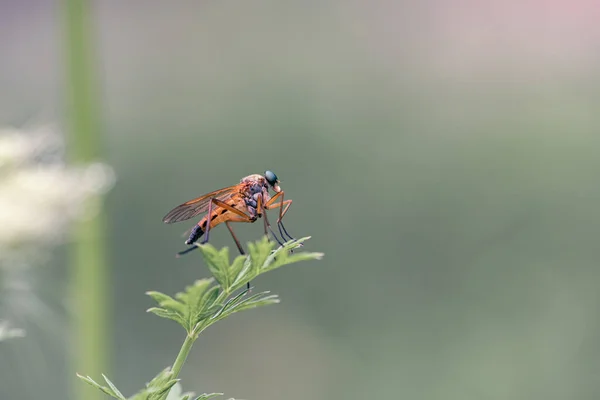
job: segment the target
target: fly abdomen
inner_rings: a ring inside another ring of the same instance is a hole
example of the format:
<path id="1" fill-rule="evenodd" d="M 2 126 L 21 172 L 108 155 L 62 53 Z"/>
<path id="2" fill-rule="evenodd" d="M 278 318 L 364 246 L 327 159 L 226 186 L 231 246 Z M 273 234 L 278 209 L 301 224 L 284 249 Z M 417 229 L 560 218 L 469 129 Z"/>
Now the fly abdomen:
<path id="1" fill-rule="evenodd" d="M 184 244 L 191 245 L 194 243 L 204 234 L 204 230 L 202 228 L 198 223 L 197 225 L 195 225 L 191 232 L 189 237 Z"/>

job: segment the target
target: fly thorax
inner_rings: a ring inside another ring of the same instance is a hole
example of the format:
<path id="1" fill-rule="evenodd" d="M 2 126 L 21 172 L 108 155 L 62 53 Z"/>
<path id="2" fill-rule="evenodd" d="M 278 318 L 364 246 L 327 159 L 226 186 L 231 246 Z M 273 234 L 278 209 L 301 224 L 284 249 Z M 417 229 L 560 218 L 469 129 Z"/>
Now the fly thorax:
<path id="1" fill-rule="evenodd" d="M 249 215 L 253 218 L 257 216 L 258 198 L 260 195 L 260 193 L 255 193 L 248 196 L 247 195 L 244 199 Z"/>
<path id="2" fill-rule="evenodd" d="M 263 192 L 263 187 L 264 187 L 261 183 L 257 182 L 255 182 L 248 186 L 248 194 L 252 197 L 256 196 L 255 195 Z"/>
<path id="3" fill-rule="evenodd" d="M 257 200 L 254 196 L 252 197 L 248 197 L 243 200 L 245 200 L 245 204 L 250 207 L 256 208 L 257 206 Z"/>
<path id="4" fill-rule="evenodd" d="M 256 207 L 255 207 L 248 205 L 247 208 L 248 213 L 250 217 L 251 218 L 253 219 L 257 216 L 257 212 Z"/>
<path id="5" fill-rule="evenodd" d="M 267 203 L 270 199 L 271 197 L 268 191 L 268 188 L 264 188 L 262 195 L 262 197 L 263 205 Z"/>

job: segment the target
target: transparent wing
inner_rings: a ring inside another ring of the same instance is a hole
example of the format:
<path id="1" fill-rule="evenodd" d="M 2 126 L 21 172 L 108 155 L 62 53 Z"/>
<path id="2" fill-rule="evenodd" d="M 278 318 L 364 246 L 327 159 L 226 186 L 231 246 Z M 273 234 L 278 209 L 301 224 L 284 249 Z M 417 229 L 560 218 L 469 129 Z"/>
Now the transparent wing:
<path id="1" fill-rule="evenodd" d="M 212 198 L 215 198 L 225 202 L 238 192 L 239 185 L 235 185 L 211 192 L 202 196 L 186 202 L 176 207 L 172 210 L 163 218 L 163 222 L 168 223 L 173 223 L 183 221 L 191 218 L 208 210 L 208 205 Z"/>

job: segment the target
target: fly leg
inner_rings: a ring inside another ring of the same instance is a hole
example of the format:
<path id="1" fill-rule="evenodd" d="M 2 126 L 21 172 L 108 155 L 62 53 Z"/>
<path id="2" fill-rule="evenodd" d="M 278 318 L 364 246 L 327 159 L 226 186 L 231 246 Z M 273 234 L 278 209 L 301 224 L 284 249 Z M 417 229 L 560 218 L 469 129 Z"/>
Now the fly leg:
<path id="1" fill-rule="evenodd" d="M 245 213 L 219 200 L 215 200 L 215 204 L 232 212 L 238 215 L 232 217 L 228 221 L 224 221 L 241 255 L 246 255 L 241 244 L 238 239 L 229 223 L 232 222 L 246 222 L 250 223 L 255 221 L 257 217 L 251 217 Z M 248 291 L 250 291 L 250 283 L 248 281 L 246 286 Z"/>
<path id="2" fill-rule="evenodd" d="M 241 255 L 246 255 L 246 254 L 242 246 L 236 236 L 231 226 L 230 227 L 230 222 L 238 222 L 234 220 L 230 220 L 232 221 L 226 221 L 225 223 Z M 245 222 L 243 221 L 238 221 L 241 222 Z"/>
<path id="3" fill-rule="evenodd" d="M 284 226 L 282 221 L 283 217 L 287 212 L 292 204 L 292 200 L 284 200 L 284 191 L 280 191 L 272 197 L 268 203 L 265 206 L 266 209 L 270 209 L 279 208 L 279 217 L 277 220 L 277 225 L 282 238 L 286 237 L 291 240 L 295 240 L 287 231 Z M 280 198 L 280 202 L 276 202 L 278 198 Z"/>
<path id="4" fill-rule="evenodd" d="M 202 221 L 193 228 L 190 237 L 191 239 L 196 233 L 199 237 L 204 234 L 206 235 L 200 244 L 208 243 L 211 224 L 213 220 L 217 215 L 212 216 L 212 210 L 213 204 L 217 206 L 232 212 L 237 215 L 239 219 L 229 219 L 236 222 L 254 222 L 257 217 L 251 217 L 239 210 L 217 199 L 213 198 L 209 203 L 207 216 Z M 198 248 L 194 244 L 195 240 L 189 240 L 185 242 L 192 247 L 177 253 L 176 257 L 179 257 L 192 251 Z M 235 237 L 235 235 L 233 235 L 239 250 L 241 246 Z M 201 228 L 206 224 L 205 231 Z"/>
<path id="5" fill-rule="evenodd" d="M 245 256 L 246 254 L 242 246 L 236 236 L 231 226 L 230 227 L 230 222 L 249 222 L 240 217 L 236 217 L 238 218 L 232 218 L 230 221 L 226 221 L 225 223 L 239 251 L 242 256 Z M 248 280 L 246 287 L 249 292 L 250 290 L 250 283 Z"/>
<path id="6" fill-rule="evenodd" d="M 200 244 L 204 244 L 208 242 L 209 236 L 211 218 L 212 208 L 212 204 L 215 199 L 211 199 L 211 200 L 208 204 L 208 211 L 206 219 L 206 230 L 202 233 L 202 222 L 198 223 L 192 230 L 192 234 L 196 233 L 197 234 L 204 234 L 206 235 Z M 186 244 L 191 246 L 187 249 L 179 252 L 175 255 L 178 258 L 188 253 L 197 249 L 198 247 L 194 244 L 194 240 L 187 239 Z M 189 236 L 192 237 L 192 235 Z"/>
<path id="7" fill-rule="evenodd" d="M 236 244 L 241 255 L 245 255 L 243 248 L 240 243 L 233 231 L 229 223 L 230 222 L 245 222 L 250 223 L 254 222 L 257 218 L 256 216 L 252 217 L 240 210 L 226 203 L 216 199 L 213 199 L 213 201 L 216 205 L 229 211 L 237 215 L 229 218 L 225 223 L 233 239 Z"/>
<path id="8" fill-rule="evenodd" d="M 212 198 L 208 205 L 208 209 L 206 225 L 205 237 L 202 241 L 201 244 L 205 244 L 208 242 L 209 238 L 210 227 L 212 220 L 211 213 L 212 215 L 212 208 L 213 202 L 217 199 Z"/>
<path id="9" fill-rule="evenodd" d="M 280 246 L 283 246 L 283 244 L 276 235 L 272 228 L 271 227 L 270 223 L 269 223 L 266 211 L 266 206 L 268 202 L 263 204 L 263 199 L 262 194 L 259 194 L 257 200 L 257 210 L 259 210 L 259 212 L 264 218 L 264 228 L 265 236 L 269 236 L 268 234 L 269 230 L 271 234 L 276 241 Z"/>

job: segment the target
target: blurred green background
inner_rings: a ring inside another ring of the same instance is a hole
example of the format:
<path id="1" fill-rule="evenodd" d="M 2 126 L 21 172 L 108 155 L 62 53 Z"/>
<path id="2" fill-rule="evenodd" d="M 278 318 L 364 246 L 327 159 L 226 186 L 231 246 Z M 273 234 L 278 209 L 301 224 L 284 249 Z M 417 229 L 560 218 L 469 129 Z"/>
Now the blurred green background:
<path id="1" fill-rule="evenodd" d="M 306 249 L 326 252 L 324 260 L 282 269 L 252 283 L 259 289 L 280 294 L 283 304 L 239 315 L 208 330 L 196 344 L 181 376 L 185 390 L 225 392 L 226 396 L 249 399 L 596 399 L 600 397 L 600 245 L 600 133 L 600 35 L 598 6 L 588 1 L 552 2 L 398 1 L 123 1 L 109 0 L 92 3 L 94 54 L 98 77 L 104 160 L 114 167 L 119 181 L 106 199 L 108 257 L 110 269 L 110 377 L 129 396 L 174 359 L 184 337 L 180 327 L 144 312 L 153 303 L 143 292 L 157 290 L 172 294 L 207 273 L 198 253 L 176 260 L 172 255 L 183 248 L 182 233 L 194 222 L 165 226 L 160 220 L 173 206 L 203 193 L 238 182 L 243 175 L 275 170 L 288 197 L 294 200 L 285 224 L 294 236 L 313 236 Z M 0 124 L 18 126 L 29 120 L 63 121 L 65 91 L 63 14 L 58 1 L 0 1 Z M 63 399 L 76 376 L 66 362 L 70 343 L 64 247 L 39 272 L 37 290 L 48 309 L 29 319 L 27 338 L 0 343 L 0 399 Z M 255 224 L 236 228 L 244 242 L 259 238 L 263 228 Z M 210 231 L 213 245 L 233 247 L 226 228 Z"/>

